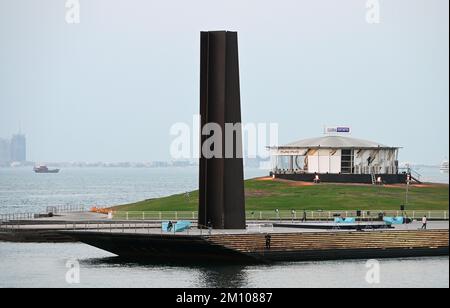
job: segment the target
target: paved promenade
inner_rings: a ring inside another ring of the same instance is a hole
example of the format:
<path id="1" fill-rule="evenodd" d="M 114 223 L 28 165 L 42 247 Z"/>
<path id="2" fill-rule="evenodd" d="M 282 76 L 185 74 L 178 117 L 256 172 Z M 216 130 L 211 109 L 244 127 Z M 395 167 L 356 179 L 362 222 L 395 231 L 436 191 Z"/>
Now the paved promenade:
<path id="1" fill-rule="evenodd" d="M 90 213 L 84 213 L 80 214 L 64 215 L 64 222 L 61 217 L 55 217 L 10 224 L 3 224 L 1 228 L 5 231 L 47 231 L 68 230 L 125 233 L 148 234 L 157 234 L 168 235 L 169 233 L 161 231 L 161 221 L 122 221 L 108 220 L 105 215 Z M 318 232 L 349 232 L 349 230 L 340 229 L 338 224 L 319 222 L 308 222 L 315 225 L 322 225 L 329 226 L 329 229 L 304 228 L 282 227 L 274 227 L 273 224 L 279 221 L 267 222 L 248 221 L 247 230 L 212 230 L 212 234 L 237 234 L 260 233 L 295 233 Z M 405 230 L 415 231 L 421 229 L 422 225 L 419 221 L 404 225 L 394 225 L 392 230 Z M 195 222 L 189 230 L 177 233 L 175 235 L 205 235 L 209 234 L 209 230 L 198 230 Z M 428 229 L 433 230 L 442 229 L 449 230 L 449 221 L 433 221 L 428 223 Z M 291 222 L 285 222 L 286 227 Z M 366 233 L 373 230 L 367 229 Z"/>

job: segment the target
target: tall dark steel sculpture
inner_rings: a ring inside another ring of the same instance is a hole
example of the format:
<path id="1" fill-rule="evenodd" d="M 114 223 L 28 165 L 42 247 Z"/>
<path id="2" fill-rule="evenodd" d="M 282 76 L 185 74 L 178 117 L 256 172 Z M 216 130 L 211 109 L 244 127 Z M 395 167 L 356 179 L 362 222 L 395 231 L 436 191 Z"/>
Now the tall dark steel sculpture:
<path id="1" fill-rule="evenodd" d="M 233 154 L 232 158 L 226 158 L 225 139 L 225 123 L 241 124 L 240 89 L 238 49 L 238 37 L 236 32 L 220 31 L 216 32 L 201 32 L 201 90 L 200 103 L 201 125 L 202 129 L 207 123 L 216 123 L 222 128 L 222 157 L 207 158 L 201 150 L 200 163 L 199 216 L 198 222 L 200 227 L 206 227 L 210 226 L 215 229 L 246 229 L 244 183 L 242 149 L 242 129 L 233 134 Z M 201 134 L 201 145 L 211 136 Z"/>

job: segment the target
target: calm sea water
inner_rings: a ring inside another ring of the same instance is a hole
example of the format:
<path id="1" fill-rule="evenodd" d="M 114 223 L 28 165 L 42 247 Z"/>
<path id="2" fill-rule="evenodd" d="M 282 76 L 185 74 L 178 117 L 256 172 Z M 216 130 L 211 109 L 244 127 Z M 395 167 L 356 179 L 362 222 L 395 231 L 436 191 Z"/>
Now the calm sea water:
<path id="1" fill-rule="evenodd" d="M 350 261 L 286 263 L 268 266 L 204 266 L 184 267 L 169 265 L 160 265 L 127 263 L 108 253 L 83 244 L 17 244 L 0 242 L 0 287 L 258 287 L 430 287 L 449 287 L 449 258 L 430 258 L 381 261 L 381 283 L 377 285 L 369 285 L 365 279 L 367 271 L 365 260 Z M 115 205 L 197 189 L 197 168 L 162 169 L 64 169 L 59 175 L 37 175 L 27 169 L 0 169 L 0 213 L 21 212 L 40 212 L 50 205 Z M 78 260 L 80 264 L 80 284 L 71 285 L 66 282 L 67 264 L 68 260 Z M 422 171 L 431 181 L 448 183 L 448 175 L 443 175 L 436 169 Z M 265 175 L 265 171 L 247 169 L 246 178 Z"/>
<path id="2" fill-rule="evenodd" d="M 415 170 L 416 171 L 421 175 L 420 179 L 424 182 L 441 183 L 449 184 L 449 173 L 447 172 L 441 172 L 439 167 L 416 167 Z"/>
<path id="3" fill-rule="evenodd" d="M 58 206 L 69 205 L 86 207 L 123 204 L 190 191 L 198 188 L 198 172 L 196 167 L 188 168 L 139 169 L 129 168 L 74 168 L 64 169 L 58 174 L 35 174 L 30 168 L 6 169 L 0 169 L 0 214 L 7 213 L 40 212 L 45 211 L 47 206 Z M 444 183 L 449 183 L 449 175 L 440 173 L 439 168 L 422 168 L 419 170 L 425 181 Z M 246 169 L 245 178 L 250 178 L 267 175 L 267 171 L 252 169 Z"/>
<path id="4" fill-rule="evenodd" d="M 47 206 L 61 206 L 70 205 L 87 207 L 109 205 L 118 205 L 195 190 L 198 188 L 198 168 L 170 168 L 152 169 L 130 168 L 74 168 L 64 169 L 58 174 L 36 174 L 28 168 L 8 169 L 0 169 L 0 213 L 11 213 L 40 212 L 45 211 Z M 248 169 L 245 174 L 245 178 L 267 175 L 267 172 L 255 169 Z"/>
<path id="5" fill-rule="evenodd" d="M 133 263 L 127 263 L 107 253 L 82 244 L 20 244 L 0 243 L 0 287 L 166 287 L 170 288 L 213 287 L 264 287 L 268 288 L 289 287 L 435 287 L 449 288 L 449 258 L 440 258 L 380 260 L 380 284 L 371 285 L 366 282 L 367 269 L 365 261 L 314 262 L 288 263 L 260 266 L 204 266 L 184 267 L 169 265 L 157 265 Z M 68 260 L 78 260 L 80 267 L 80 284 L 71 285 L 66 282 L 67 264 Z"/>

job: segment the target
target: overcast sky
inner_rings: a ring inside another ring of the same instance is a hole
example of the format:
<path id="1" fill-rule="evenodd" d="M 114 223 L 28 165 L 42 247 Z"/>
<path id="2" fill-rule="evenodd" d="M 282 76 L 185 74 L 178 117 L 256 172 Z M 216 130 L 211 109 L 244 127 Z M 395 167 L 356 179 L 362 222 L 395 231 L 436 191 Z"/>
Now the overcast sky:
<path id="1" fill-rule="evenodd" d="M 20 124 L 28 140 L 28 159 L 34 161 L 145 161 L 170 159 L 169 146 L 172 140 L 168 130 L 176 122 L 190 122 L 199 109 L 199 31 L 204 30 L 234 30 L 239 32 L 243 122 L 275 122 L 280 124 L 280 143 L 286 143 L 305 138 L 320 136 L 324 125 L 343 124 L 353 127 L 353 136 L 376 141 L 393 146 L 402 146 L 400 160 L 422 163 L 438 163 L 449 154 L 449 40 L 449 0 L 381 0 L 381 24 L 366 23 L 366 0 L 157 0 L 81 0 L 81 24 L 67 24 L 65 18 L 65 0 L 0 0 L 0 138 L 8 137 L 19 130 Z"/>

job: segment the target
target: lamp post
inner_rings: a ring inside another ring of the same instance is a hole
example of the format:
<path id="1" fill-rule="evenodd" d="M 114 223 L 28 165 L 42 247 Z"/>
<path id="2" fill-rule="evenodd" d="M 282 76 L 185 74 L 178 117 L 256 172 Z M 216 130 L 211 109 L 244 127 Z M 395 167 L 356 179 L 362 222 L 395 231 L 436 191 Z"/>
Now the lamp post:
<path id="1" fill-rule="evenodd" d="M 405 206 L 409 205 L 408 204 L 409 198 L 409 187 L 411 179 L 411 175 L 409 174 L 407 174 L 406 188 L 405 201 Z"/>

